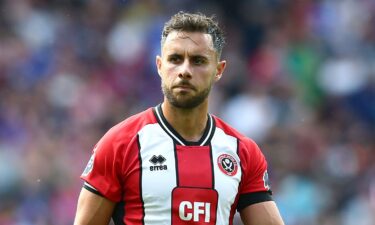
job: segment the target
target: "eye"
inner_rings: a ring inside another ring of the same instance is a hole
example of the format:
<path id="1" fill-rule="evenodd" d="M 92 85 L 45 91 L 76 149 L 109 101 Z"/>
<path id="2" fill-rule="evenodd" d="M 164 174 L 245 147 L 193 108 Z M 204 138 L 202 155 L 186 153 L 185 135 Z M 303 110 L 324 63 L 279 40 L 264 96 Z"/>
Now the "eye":
<path id="1" fill-rule="evenodd" d="M 181 56 L 177 55 L 172 55 L 168 57 L 168 61 L 172 63 L 177 63 L 181 62 L 182 58 Z"/>
<path id="2" fill-rule="evenodd" d="M 206 59 L 206 58 L 200 56 L 196 56 L 195 58 L 194 56 L 192 60 L 193 64 L 197 65 L 201 65 L 205 64 L 207 60 Z"/>

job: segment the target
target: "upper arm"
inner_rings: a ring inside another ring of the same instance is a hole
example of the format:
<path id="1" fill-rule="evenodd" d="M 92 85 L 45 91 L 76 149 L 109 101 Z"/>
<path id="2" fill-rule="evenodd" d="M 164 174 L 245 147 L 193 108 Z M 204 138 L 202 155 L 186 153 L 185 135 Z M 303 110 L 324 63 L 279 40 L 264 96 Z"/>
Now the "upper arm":
<path id="1" fill-rule="evenodd" d="M 241 166 L 243 173 L 240 189 L 239 191 L 240 195 L 244 194 L 260 192 L 268 192 L 272 193 L 270 189 L 268 178 L 267 166 L 267 162 L 265 157 L 260 149 L 256 143 L 249 139 L 245 139 L 245 140 L 239 143 L 239 153 L 241 160 Z"/>
<path id="2" fill-rule="evenodd" d="M 99 195 L 93 193 L 89 191 L 84 188 L 82 188 L 78 201 L 77 210 L 74 225 L 108 225 L 115 206 L 115 203 Z"/>
<path id="3" fill-rule="evenodd" d="M 274 201 L 265 201 L 267 202 L 262 202 L 250 205 L 240 211 L 241 218 L 244 225 L 284 225 L 284 223 L 282 219 L 278 209 Z"/>
<path id="4" fill-rule="evenodd" d="M 239 152 L 242 159 L 241 163 L 244 173 L 239 193 L 240 195 L 237 208 L 239 211 L 244 225 L 283 225 L 283 222 L 277 207 L 271 196 L 272 192 L 268 181 L 267 162 L 259 147 L 251 140 L 247 139 L 242 144 L 242 151 Z"/>

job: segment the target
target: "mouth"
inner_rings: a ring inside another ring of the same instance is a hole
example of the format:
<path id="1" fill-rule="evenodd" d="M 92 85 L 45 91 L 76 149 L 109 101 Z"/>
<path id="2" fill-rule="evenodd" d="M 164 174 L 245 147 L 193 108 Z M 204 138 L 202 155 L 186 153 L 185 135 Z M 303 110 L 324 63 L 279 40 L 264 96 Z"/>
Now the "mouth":
<path id="1" fill-rule="evenodd" d="M 172 87 L 173 89 L 188 90 L 195 90 L 195 87 L 189 84 L 178 84 L 180 85 L 176 85 Z"/>

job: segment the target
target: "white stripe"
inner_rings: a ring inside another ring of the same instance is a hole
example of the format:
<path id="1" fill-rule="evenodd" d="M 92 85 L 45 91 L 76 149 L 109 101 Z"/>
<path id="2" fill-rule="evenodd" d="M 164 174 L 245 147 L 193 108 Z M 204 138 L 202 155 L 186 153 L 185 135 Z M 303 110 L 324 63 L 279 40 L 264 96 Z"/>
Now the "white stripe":
<path id="1" fill-rule="evenodd" d="M 209 124 L 210 128 L 208 133 L 207 133 L 206 137 L 200 146 L 204 146 L 211 134 L 213 130 L 213 126 L 212 117 L 213 116 L 209 115 L 209 122 L 210 120 Z"/>
<path id="2" fill-rule="evenodd" d="M 159 107 L 157 107 L 156 110 L 157 116 L 158 116 L 161 123 L 168 133 L 182 145 L 185 146 L 185 144 L 172 133 L 164 123 L 162 118 L 159 113 Z"/>
<path id="3" fill-rule="evenodd" d="M 139 140 L 141 147 L 140 153 L 142 162 L 142 197 L 144 204 L 145 214 L 144 221 L 144 225 L 152 225 L 171 224 L 171 201 L 172 203 L 171 195 L 173 188 L 177 186 L 176 176 L 177 178 L 175 165 L 174 144 L 172 139 L 165 132 L 158 123 L 146 125 L 139 133 Z M 155 165 L 149 161 L 154 155 L 158 156 L 161 155 L 166 159 L 164 163 Z M 152 169 L 156 166 L 167 166 L 166 170 L 158 170 Z"/>
<path id="4" fill-rule="evenodd" d="M 228 135 L 220 128 L 216 127 L 216 129 L 211 141 L 214 170 L 215 188 L 219 195 L 219 202 L 217 210 L 217 225 L 225 225 L 229 219 L 231 208 L 238 191 L 238 187 L 241 180 L 242 171 L 241 171 L 239 155 L 238 157 L 237 152 L 237 140 L 235 137 Z M 237 162 L 238 169 L 237 174 L 233 176 L 229 176 L 223 173 L 218 166 L 217 159 L 222 154 L 229 154 L 235 158 Z"/>

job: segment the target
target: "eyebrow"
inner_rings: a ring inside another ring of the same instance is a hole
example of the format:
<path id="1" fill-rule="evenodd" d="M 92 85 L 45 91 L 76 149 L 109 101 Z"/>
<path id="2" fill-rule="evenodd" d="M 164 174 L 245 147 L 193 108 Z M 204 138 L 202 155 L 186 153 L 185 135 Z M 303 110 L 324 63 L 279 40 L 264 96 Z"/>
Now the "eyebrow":
<path id="1" fill-rule="evenodd" d="M 207 58 L 208 60 L 209 56 L 210 55 L 205 54 L 191 54 L 190 53 L 189 58 L 198 57 Z M 179 53 L 174 52 L 166 55 L 168 57 L 178 56 L 182 56 L 185 54 L 181 54 Z"/>
<path id="2" fill-rule="evenodd" d="M 193 58 L 198 58 L 207 59 L 208 60 L 209 59 L 208 56 L 202 55 L 192 55 L 188 57 Z"/>
<path id="3" fill-rule="evenodd" d="M 209 61 L 210 59 L 210 57 L 206 55 L 196 54 L 192 54 L 194 55 L 189 55 L 188 58 L 190 60 L 200 59 L 205 61 Z M 176 58 L 183 59 L 181 58 L 186 57 L 182 54 L 177 53 L 167 54 L 167 59 L 170 60 L 172 58 Z"/>

